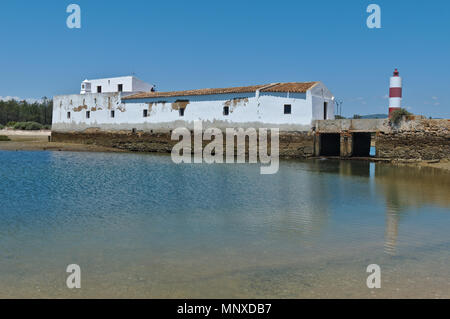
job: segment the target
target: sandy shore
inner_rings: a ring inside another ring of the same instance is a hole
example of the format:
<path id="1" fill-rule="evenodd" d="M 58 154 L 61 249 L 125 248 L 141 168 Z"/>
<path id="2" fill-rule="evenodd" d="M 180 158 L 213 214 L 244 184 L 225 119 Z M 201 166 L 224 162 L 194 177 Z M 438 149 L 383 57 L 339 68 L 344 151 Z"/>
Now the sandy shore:
<path id="1" fill-rule="evenodd" d="M 49 142 L 49 138 L 51 131 L 46 130 L 38 131 L 0 130 L 0 136 L 7 136 L 11 141 L 0 141 L 0 150 L 19 151 L 70 151 L 103 152 L 124 152 L 123 150 L 93 145 L 67 143 Z"/>
<path id="2" fill-rule="evenodd" d="M 446 170 L 450 171 L 450 159 L 443 159 L 438 162 L 434 162 L 424 161 L 418 163 L 417 165 L 421 166 L 437 168 Z"/>

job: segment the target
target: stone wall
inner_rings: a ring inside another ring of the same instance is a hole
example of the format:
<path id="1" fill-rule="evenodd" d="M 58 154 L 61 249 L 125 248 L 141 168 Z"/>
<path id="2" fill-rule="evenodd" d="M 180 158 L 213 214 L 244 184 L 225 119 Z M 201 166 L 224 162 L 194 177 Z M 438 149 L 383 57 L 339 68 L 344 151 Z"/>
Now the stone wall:
<path id="1" fill-rule="evenodd" d="M 173 147 L 178 141 L 172 140 L 170 133 L 158 132 L 159 133 L 143 132 L 139 131 L 135 132 L 129 131 L 111 131 L 87 130 L 82 132 L 77 131 L 73 132 L 52 132 L 51 142 L 59 142 L 85 144 L 91 144 L 108 147 L 137 152 L 147 152 L 170 153 Z M 314 155 L 314 143 L 315 137 L 312 132 L 280 132 L 279 139 L 280 148 L 279 153 L 281 158 L 306 158 Z M 210 142 L 211 141 L 203 141 L 203 147 Z M 193 135 L 191 135 L 191 145 L 193 149 Z M 224 153 L 226 148 L 224 135 Z M 268 148 L 270 151 L 270 140 L 269 138 Z M 248 147 L 245 152 L 248 153 Z"/>
<path id="2" fill-rule="evenodd" d="M 404 119 L 399 125 L 391 126 L 387 120 L 366 121 L 351 120 L 349 126 L 342 130 L 343 120 L 335 121 L 325 121 L 320 125 L 321 131 L 280 131 L 279 141 L 280 145 L 280 158 L 306 158 L 320 155 L 320 134 L 329 133 L 340 135 L 340 157 L 353 157 L 353 139 L 355 133 L 370 132 L 376 133 L 375 141 L 376 147 L 376 157 L 397 160 L 428 160 L 450 158 L 450 120 Z M 52 141 L 73 143 L 92 144 L 139 152 L 149 152 L 170 153 L 177 141 L 170 140 L 170 132 L 133 131 L 108 131 L 96 129 L 88 129 L 84 131 L 62 132 L 52 131 Z M 203 141 L 203 147 L 210 142 Z"/>
<path id="3" fill-rule="evenodd" d="M 427 160 L 450 158 L 450 120 L 446 119 L 441 120 L 427 119 L 419 119 L 411 120 L 405 119 L 398 125 L 393 127 L 388 131 L 378 131 L 376 137 L 376 156 L 381 158 Z"/>

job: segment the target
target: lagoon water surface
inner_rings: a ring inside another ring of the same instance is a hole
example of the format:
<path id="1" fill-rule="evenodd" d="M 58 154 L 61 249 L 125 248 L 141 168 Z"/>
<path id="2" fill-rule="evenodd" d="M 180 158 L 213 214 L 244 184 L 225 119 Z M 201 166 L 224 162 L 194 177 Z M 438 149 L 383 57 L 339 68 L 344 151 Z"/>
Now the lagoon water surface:
<path id="1" fill-rule="evenodd" d="M 139 154 L 47 152 L 0 152 L 0 297 L 51 298 L 55 297 L 164 298 L 295 298 L 450 297 L 450 175 L 444 171 L 428 168 L 399 167 L 365 162 L 324 160 L 308 161 L 282 161 L 276 175 L 259 175 L 259 165 L 238 164 L 208 165 L 172 163 L 170 156 Z M 81 289 L 69 290 L 66 285 L 66 266 L 77 263 L 81 268 Z M 368 264 L 378 264 L 381 268 L 381 289 L 367 289 Z"/>

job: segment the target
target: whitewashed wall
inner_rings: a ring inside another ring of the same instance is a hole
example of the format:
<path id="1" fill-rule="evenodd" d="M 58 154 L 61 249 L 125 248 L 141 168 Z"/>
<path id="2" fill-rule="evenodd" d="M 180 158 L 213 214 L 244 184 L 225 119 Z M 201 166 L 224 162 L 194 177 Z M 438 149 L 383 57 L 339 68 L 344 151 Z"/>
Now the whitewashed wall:
<path id="1" fill-rule="evenodd" d="M 121 84 L 123 85 L 123 92 L 146 92 L 151 91 L 152 85 L 146 83 L 132 76 L 127 76 L 123 77 L 119 77 L 99 79 L 88 80 L 91 84 L 91 93 L 97 93 L 97 86 L 102 86 L 102 93 L 107 93 L 118 92 L 118 85 Z"/>
<path id="2" fill-rule="evenodd" d="M 148 131 L 166 131 L 182 126 L 192 128 L 194 120 L 203 120 L 203 127 L 216 127 L 220 128 L 233 127 L 278 127 L 282 130 L 299 131 L 308 131 L 311 127 L 312 120 L 323 119 L 323 101 L 329 101 L 329 119 L 334 119 L 334 108 L 331 95 L 328 90 L 319 87 L 317 91 L 309 91 L 305 93 L 277 93 L 263 92 L 259 94 L 254 93 L 225 94 L 160 98 L 153 98 L 121 101 L 119 93 L 111 93 L 76 95 L 54 96 L 53 131 L 66 131 L 83 130 L 89 128 L 97 128 L 105 130 L 129 130 L 134 129 Z M 291 114 L 284 114 L 284 104 L 291 104 Z M 178 103 L 185 107 L 184 117 L 180 116 L 178 109 Z M 224 108 L 228 104 L 230 112 L 228 116 L 223 115 Z M 115 110 L 115 117 L 111 118 L 111 110 Z M 86 111 L 90 111 L 90 119 L 86 118 Z M 148 116 L 144 117 L 144 109 L 148 110 Z M 67 112 L 71 112 L 71 117 L 67 119 Z"/>
<path id="3" fill-rule="evenodd" d="M 321 83 L 320 83 L 307 92 L 310 94 L 312 100 L 313 120 L 331 120 L 335 119 L 335 109 L 334 98 L 330 91 Z M 326 118 L 324 118 L 324 102 L 327 102 L 327 114 Z"/>

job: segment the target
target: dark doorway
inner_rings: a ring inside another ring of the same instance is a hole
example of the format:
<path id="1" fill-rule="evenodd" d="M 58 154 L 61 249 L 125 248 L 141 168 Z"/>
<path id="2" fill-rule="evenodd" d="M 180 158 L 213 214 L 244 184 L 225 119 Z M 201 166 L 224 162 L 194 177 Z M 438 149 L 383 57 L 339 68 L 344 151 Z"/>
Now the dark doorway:
<path id="1" fill-rule="evenodd" d="M 323 111 L 324 115 L 324 118 L 322 119 L 326 120 L 327 118 L 327 109 L 328 103 L 326 102 L 324 102 L 324 113 Z"/>
<path id="2" fill-rule="evenodd" d="M 340 156 L 340 134 L 338 133 L 323 133 L 325 134 L 320 134 L 320 155 L 323 156 Z"/>
<path id="3" fill-rule="evenodd" d="M 355 157 L 369 157 L 370 155 L 371 139 L 371 133 L 353 133 L 353 147 L 352 156 Z"/>

